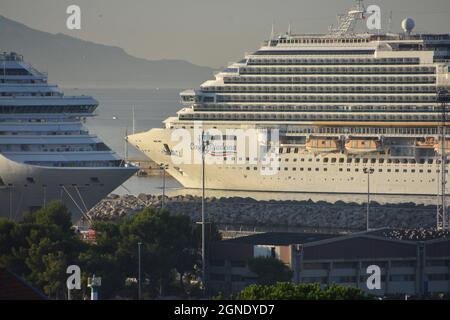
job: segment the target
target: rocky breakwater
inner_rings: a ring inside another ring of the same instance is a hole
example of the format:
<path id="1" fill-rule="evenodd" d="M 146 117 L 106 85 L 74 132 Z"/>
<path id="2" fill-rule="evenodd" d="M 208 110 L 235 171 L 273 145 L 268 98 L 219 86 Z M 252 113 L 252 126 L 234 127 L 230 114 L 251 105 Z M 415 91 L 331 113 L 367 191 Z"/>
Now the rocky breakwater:
<path id="1" fill-rule="evenodd" d="M 348 203 L 340 201 L 332 203 L 322 201 L 314 202 L 310 200 L 306 201 L 258 201 L 251 198 L 232 197 L 228 198 L 219 198 L 211 197 L 205 199 L 205 207 L 208 221 L 215 223 L 222 229 L 239 230 L 270 231 L 353 231 L 366 229 L 366 204 Z M 388 227 L 395 228 L 426 228 L 435 226 L 435 206 L 416 205 L 412 203 L 381 205 L 372 201 L 370 208 L 370 228 Z M 162 196 L 142 194 L 138 196 L 126 195 L 122 196 L 111 195 L 102 201 L 88 213 L 95 220 L 114 220 L 141 211 L 148 206 L 160 208 L 162 204 Z M 193 221 L 200 221 L 201 198 L 190 195 L 165 197 L 165 208 L 174 213 L 189 215 Z"/>

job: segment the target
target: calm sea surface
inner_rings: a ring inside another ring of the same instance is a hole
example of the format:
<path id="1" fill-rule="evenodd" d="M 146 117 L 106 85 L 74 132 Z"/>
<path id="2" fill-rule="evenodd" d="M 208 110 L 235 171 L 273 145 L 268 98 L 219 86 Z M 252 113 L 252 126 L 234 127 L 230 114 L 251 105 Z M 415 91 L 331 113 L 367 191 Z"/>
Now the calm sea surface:
<path id="1" fill-rule="evenodd" d="M 139 132 L 148 130 L 157 127 L 163 127 L 162 121 L 170 116 L 174 116 L 181 107 L 179 100 L 179 92 L 183 89 L 127 88 L 63 88 L 67 95 L 91 95 L 100 102 L 96 112 L 97 116 L 87 120 L 86 125 L 91 132 L 97 135 L 113 150 L 123 157 L 125 153 L 125 147 L 124 138 L 127 132 L 132 133 L 133 121 L 132 110 L 134 106 L 135 113 L 135 131 Z M 207 196 L 226 197 L 238 196 L 243 197 L 250 197 L 260 200 L 306 200 L 311 199 L 315 201 L 323 200 L 333 202 L 340 200 L 348 202 L 356 202 L 361 203 L 366 201 L 367 195 L 321 194 L 283 193 L 271 192 L 244 192 L 222 191 L 207 191 Z M 138 195 L 139 193 L 162 194 L 162 177 L 158 176 L 146 177 L 138 177 L 134 176 L 113 192 L 117 194 L 131 194 Z M 370 198 L 381 203 L 412 202 L 430 204 L 435 204 L 435 197 L 399 196 L 374 196 Z M 184 189 L 174 178 L 166 177 L 166 194 L 170 196 L 182 194 L 201 195 L 200 190 Z M 144 155 L 129 145 L 128 154 L 129 159 L 145 159 Z"/>

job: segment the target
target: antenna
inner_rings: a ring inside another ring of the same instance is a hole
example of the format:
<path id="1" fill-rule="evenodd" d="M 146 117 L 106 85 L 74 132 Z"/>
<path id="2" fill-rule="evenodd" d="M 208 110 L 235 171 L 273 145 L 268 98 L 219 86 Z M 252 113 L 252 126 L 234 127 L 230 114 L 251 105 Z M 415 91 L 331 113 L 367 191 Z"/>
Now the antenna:
<path id="1" fill-rule="evenodd" d="M 272 20 L 271 30 L 271 34 L 270 39 L 272 40 L 274 37 L 274 21 Z"/>
<path id="2" fill-rule="evenodd" d="M 124 138 L 125 142 L 124 148 L 125 154 L 125 159 L 123 160 L 127 161 L 128 159 L 128 127 L 126 127 L 125 130 L 125 140 Z"/>
<path id="3" fill-rule="evenodd" d="M 388 30 L 387 30 L 389 34 L 391 32 L 392 22 L 392 9 L 389 14 L 388 25 Z"/>
<path id="4" fill-rule="evenodd" d="M 135 134 L 135 108 L 133 104 L 132 109 L 132 134 Z"/>
<path id="5" fill-rule="evenodd" d="M 288 30 L 288 34 L 290 37 L 291 33 L 291 23 L 289 20 Z"/>
<path id="6" fill-rule="evenodd" d="M 336 36 L 341 36 L 345 34 L 351 33 L 354 31 L 354 27 L 357 21 L 364 19 L 365 9 L 363 2 L 363 0 L 356 0 L 356 6 L 348 10 L 347 14 L 343 15 L 338 15 L 338 27 L 331 27 L 331 33 Z"/>

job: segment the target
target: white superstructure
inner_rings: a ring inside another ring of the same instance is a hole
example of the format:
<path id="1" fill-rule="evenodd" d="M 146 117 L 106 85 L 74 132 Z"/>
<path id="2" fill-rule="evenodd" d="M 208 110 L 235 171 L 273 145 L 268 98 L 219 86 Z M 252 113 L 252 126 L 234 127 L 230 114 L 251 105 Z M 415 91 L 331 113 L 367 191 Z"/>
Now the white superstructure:
<path id="1" fill-rule="evenodd" d="M 88 96 L 65 96 L 58 86 L 47 83 L 47 75 L 36 70 L 23 60 L 22 56 L 15 53 L 2 53 L 0 57 L 0 192 L 1 216 L 17 219 L 25 211 L 35 210 L 44 206 L 51 200 L 62 200 L 74 215 L 79 216 L 87 211 L 137 171 L 136 167 L 123 161 L 98 138 L 87 131 L 80 122 L 92 115 L 98 104 L 96 100 Z"/>
<path id="2" fill-rule="evenodd" d="M 440 150 L 450 151 L 450 140 L 442 147 L 440 129 L 443 125 L 442 105 L 437 98 L 437 89 L 450 87 L 450 34 L 413 34 L 411 21 L 405 21 L 406 33 L 354 33 L 353 26 L 355 21 L 364 17 L 365 13 L 359 0 L 357 6 L 341 19 L 339 26 L 331 29 L 329 34 L 285 34 L 272 37 L 257 50 L 215 75 L 215 79 L 204 82 L 198 90 L 186 90 L 180 94 L 184 107 L 176 115 L 165 120 L 165 129 L 155 129 L 129 136 L 129 141 L 156 162 L 169 164 L 168 172 L 186 187 L 199 189 L 202 185 L 202 164 L 197 161 L 179 163 L 176 158 L 182 156 L 176 149 L 179 141 L 174 138 L 181 129 L 191 133 L 200 121 L 204 130 L 216 129 L 223 132 L 224 153 L 212 155 L 222 157 L 223 163 L 205 164 L 205 187 L 212 189 L 300 192 L 366 193 L 368 176 L 364 169 L 373 169 L 370 179 L 370 192 L 381 194 L 436 194 L 440 187 Z M 240 156 L 224 148 L 237 138 L 224 133 L 229 128 L 242 129 L 279 129 L 279 142 L 276 159 L 280 163 L 275 172 L 264 173 L 273 170 L 260 159 L 248 155 Z"/>

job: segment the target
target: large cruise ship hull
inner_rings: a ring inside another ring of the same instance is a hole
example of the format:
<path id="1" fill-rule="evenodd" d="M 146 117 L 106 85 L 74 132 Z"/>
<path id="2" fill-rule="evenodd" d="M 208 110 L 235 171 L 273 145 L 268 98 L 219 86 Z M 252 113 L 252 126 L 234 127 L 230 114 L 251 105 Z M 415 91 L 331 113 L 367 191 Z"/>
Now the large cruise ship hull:
<path id="1" fill-rule="evenodd" d="M 37 166 L 20 163 L 8 159 L 4 155 L 0 155 L 0 171 L 3 184 L 0 188 L 0 201 L 3 205 L 0 214 L 2 216 L 14 219 L 20 219 L 22 213 L 41 208 L 53 200 L 60 200 L 67 206 L 74 220 L 86 212 L 123 182 L 136 172 L 136 167 L 113 167 L 109 168 L 93 167 L 86 168 L 52 167 Z"/>
<path id="2" fill-rule="evenodd" d="M 279 169 L 273 174 L 265 175 L 261 173 L 261 164 L 226 164 L 205 164 L 205 189 L 212 189 L 246 191 L 300 192 L 321 193 L 344 193 L 363 194 L 368 192 L 368 175 L 364 172 L 364 168 L 372 168 L 374 172 L 370 176 L 370 194 L 412 195 L 436 195 L 439 187 L 439 166 L 434 163 L 416 164 L 371 163 L 346 163 L 348 155 L 344 152 L 316 154 L 305 149 L 300 149 L 299 153 L 279 154 Z M 178 143 L 171 140 L 172 129 L 152 129 L 146 132 L 136 134 L 128 137 L 129 142 L 136 146 L 155 162 L 169 165 L 167 171 L 186 188 L 202 188 L 202 163 L 173 163 L 173 157 L 165 151 L 164 143 L 173 150 Z M 335 163 L 323 163 L 323 157 L 340 159 L 344 159 L 341 164 L 338 159 Z M 376 159 L 382 155 L 366 155 L 370 159 Z"/>

